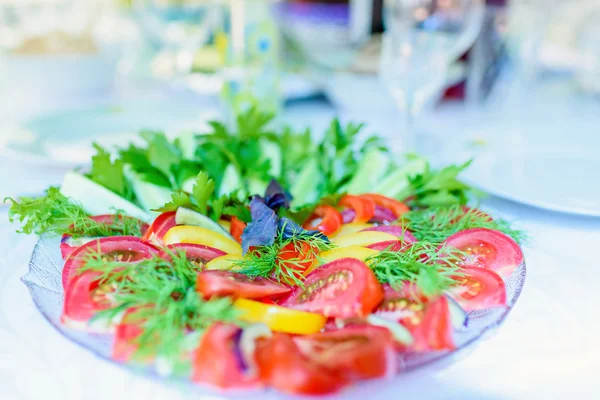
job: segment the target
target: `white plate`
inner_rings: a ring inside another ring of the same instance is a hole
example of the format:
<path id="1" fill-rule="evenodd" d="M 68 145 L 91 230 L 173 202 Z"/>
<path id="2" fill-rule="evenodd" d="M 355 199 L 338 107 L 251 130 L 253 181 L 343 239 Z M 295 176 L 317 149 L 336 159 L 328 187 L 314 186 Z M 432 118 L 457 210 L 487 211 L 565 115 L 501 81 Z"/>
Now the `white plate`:
<path id="1" fill-rule="evenodd" d="M 56 113 L 36 118 L 19 127 L 1 132 L 0 153 L 16 161 L 39 165 L 68 168 L 88 163 L 94 153 L 93 142 L 109 148 L 115 145 L 124 145 L 133 140 L 140 140 L 137 134 L 141 129 L 163 130 L 171 137 L 187 130 L 203 130 L 206 126 L 206 121 L 217 116 L 216 109 L 207 109 L 201 104 L 163 100 L 159 101 L 147 102 L 140 101 L 102 106 L 80 110 Z"/>
<path id="2" fill-rule="evenodd" d="M 597 177 L 600 172 L 600 151 L 569 150 L 539 151 L 523 149 L 517 149 L 510 152 L 482 152 L 477 155 L 471 167 L 463 173 L 464 180 L 490 194 L 533 206 L 561 212 L 600 217 L 600 182 Z"/>

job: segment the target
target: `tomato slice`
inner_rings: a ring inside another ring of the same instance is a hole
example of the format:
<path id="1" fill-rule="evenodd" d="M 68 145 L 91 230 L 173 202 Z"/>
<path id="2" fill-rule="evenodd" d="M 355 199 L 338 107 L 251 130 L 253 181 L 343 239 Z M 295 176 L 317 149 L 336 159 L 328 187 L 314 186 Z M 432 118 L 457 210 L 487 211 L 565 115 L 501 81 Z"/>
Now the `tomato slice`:
<path id="1" fill-rule="evenodd" d="M 339 201 L 339 206 L 350 208 L 354 211 L 354 217 L 351 222 L 358 223 L 365 223 L 372 219 L 375 212 L 375 202 L 369 198 L 352 195 L 346 195 Z"/>
<path id="2" fill-rule="evenodd" d="M 387 318 L 398 321 L 410 331 L 414 339 L 411 350 L 419 352 L 431 351 L 452 350 L 455 346 L 452 336 L 452 324 L 447 300 L 444 295 L 433 299 L 429 299 L 422 295 L 414 288 L 407 285 L 400 291 L 395 291 L 390 285 L 385 285 L 385 296 L 384 300 L 375 312 Z"/>
<path id="3" fill-rule="evenodd" d="M 62 314 L 60 319 L 62 323 L 74 329 L 86 329 L 101 332 L 110 331 L 111 327 L 111 323 L 104 321 L 100 321 L 97 325 L 90 327 L 87 322 L 98 312 L 110 308 L 112 305 L 109 294 L 113 289 L 100 284 L 101 273 L 87 272 L 76 276 L 71 280 L 66 288 Z"/>
<path id="4" fill-rule="evenodd" d="M 298 288 L 295 293 L 282 304 L 285 306 L 311 312 L 317 312 L 329 317 L 335 317 L 344 318 L 356 316 L 364 316 L 368 314 L 379 304 L 383 297 L 383 289 L 371 269 L 362 261 L 352 258 L 342 258 L 324 265 L 307 276 L 303 288 Z"/>
<path id="5" fill-rule="evenodd" d="M 479 310 L 506 306 L 506 287 L 501 277 L 493 271 L 488 269 L 475 267 L 470 267 L 461 271 L 463 275 L 457 278 L 457 286 L 451 290 L 452 295 L 465 311 Z"/>
<path id="6" fill-rule="evenodd" d="M 208 229 L 202 227 L 185 225 L 181 225 L 179 226 L 174 226 L 164 235 L 163 242 L 167 245 L 178 243 L 187 243 L 203 245 L 218 249 L 228 254 L 242 254 L 242 249 L 240 244 L 230 238 Z"/>
<path id="7" fill-rule="evenodd" d="M 199 271 L 203 269 L 209 261 L 227 254 L 220 250 L 208 246 L 185 243 L 170 244 L 160 252 L 159 257 L 170 261 L 172 252 L 184 251 L 186 257 Z"/>
<path id="8" fill-rule="evenodd" d="M 334 393 L 341 389 L 348 383 L 348 379 L 339 371 L 322 366 L 303 354 L 294 340 L 288 335 L 281 333 L 275 333 L 271 339 L 259 341 L 255 355 L 261 380 L 271 386 L 281 391 L 294 394 L 317 395 Z"/>
<path id="9" fill-rule="evenodd" d="M 148 230 L 148 224 L 136 218 L 128 216 L 119 216 L 112 214 L 102 214 L 104 215 L 90 216 L 89 218 L 94 221 L 101 223 L 114 228 L 117 233 L 124 220 L 137 222 L 139 224 L 142 235 Z M 74 239 L 71 235 L 65 234 L 62 237 L 60 247 L 62 259 L 65 260 L 80 246 L 90 241 L 99 238 L 97 237 L 81 237 Z M 72 224 L 70 228 L 74 228 Z"/>
<path id="10" fill-rule="evenodd" d="M 242 221 L 240 221 L 237 217 L 233 216 L 232 215 L 231 222 L 229 232 L 236 241 L 241 244 L 242 241 L 241 236 L 242 235 L 245 228 L 246 228 L 247 224 Z"/>
<path id="11" fill-rule="evenodd" d="M 299 334 L 309 334 L 318 332 L 326 325 L 326 318 L 320 314 L 301 311 L 277 305 L 264 303 L 264 300 L 256 301 L 241 298 L 234 301 L 234 307 L 241 312 L 240 319 L 247 322 L 254 323 L 262 323 L 268 326 L 272 331 Z"/>
<path id="12" fill-rule="evenodd" d="M 161 243 L 164 236 L 172 227 L 176 226 L 176 211 L 172 211 L 168 212 L 165 212 L 159 215 L 152 223 L 142 238 L 147 241 L 150 241 L 159 245 L 163 244 Z"/>
<path id="13" fill-rule="evenodd" d="M 289 243 L 281 248 L 277 257 L 277 263 L 280 269 L 284 270 L 287 274 L 296 276 L 296 278 L 301 279 L 306 272 L 313 264 L 317 256 L 318 249 L 312 247 L 307 241 L 298 241 Z M 284 283 L 291 284 L 295 284 L 290 278 Z"/>
<path id="14" fill-rule="evenodd" d="M 463 267 L 474 267 L 487 268 L 493 270 L 503 278 L 508 278 L 513 272 L 523 261 L 523 253 L 519 246 L 513 239 L 498 231 L 482 228 L 472 228 L 456 233 L 445 240 L 445 244 L 467 253 L 462 262 Z"/>
<path id="15" fill-rule="evenodd" d="M 112 352 L 112 357 L 115 361 L 123 363 L 131 361 L 139 346 L 136 342 L 137 339 L 143 332 L 141 321 L 137 320 L 132 315 L 138 310 L 135 308 L 130 308 L 125 313 L 121 321 L 116 328 Z M 148 357 L 148 363 L 154 357 Z"/>
<path id="16" fill-rule="evenodd" d="M 225 389 L 238 388 L 238 389 L 255 387 L 260 384 L 259 378 L 245 373 L 246 368 L 239 347 L 239 341 L 241 334 L 241 329 L 233 325 L 217 323 L 209 327 L 203 335 L 194 356 L 193 364 L 192 379 L 193 382 L 206 384 L 219 388 Z"/>
<path id="17" fill-rule="evenodd" d="M 397 371 L 397 355 L 394 340 L 388 329 L 368 325 L 362 326 L 358 325 L 306 336 L 297 336 L 294 340 L 306 356 L 316 362 L 333 370 L 340 371 L 350 380 L 361 379 L 370 379 L 393 376 Z"/>
<path id="18" fill-rule="evenodd" d="M 386 209 L 390 210 L 394 215 L 396 220 L 402 215 L 410 210 L 407 205 L 395 199 L 391 198 L 378 194 L 362 194 L 361 197 L 372 200 L 375 204 Z"/>
<path id="19" fill-rule="evenodd" d="M 237 298 L 246 298 L 251 299 L 280 296 L 290 292 L 290 288 L 276 283 L 264 278 L 251 278 L 246 275 L 227 271 L 212 270 L 210 271 L 204 271 L 198 274 L 196 282 L 196 290 L 206 298 L 214 296 L 231 296 Z"/>
<path id="20" fill-rule="evenodd" d="M 328 205 L 321 205 L 316 208 L 311 217 L 304 223 L 303 227 L 312 230 L 316 229 L 328 236 L 335 234 L 340 228 L 343 222 L 341 214 L 333 207 Z"/>
<path id="21" fill-rule="evenodd" d="M 75 275 L 77 270 L 85 263 L 86 259 L 91 254 L 100 253 L 103 259 L 124 262 L 136 262 L 150 258 L 159 253 L 159 249 L 137 237 L 129 236 L 114 236 L 93 240 L 81 246 L 75 250 L 67 260 L 63 268 L 62 275 L 63 288 L 66 288 L 70 279 Z"/>

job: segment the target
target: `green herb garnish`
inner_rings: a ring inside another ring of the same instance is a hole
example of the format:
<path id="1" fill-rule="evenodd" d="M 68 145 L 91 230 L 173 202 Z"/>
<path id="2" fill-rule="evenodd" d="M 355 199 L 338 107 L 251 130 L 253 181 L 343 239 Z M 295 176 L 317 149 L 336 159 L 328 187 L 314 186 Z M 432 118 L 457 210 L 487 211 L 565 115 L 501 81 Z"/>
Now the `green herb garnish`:
<path id="1" fill-rule="evenodd" d="M 131 202 L 134 198 L 134 194 L 132 189 L 126 180 L 124 174 L 124 162 L 120 159 L 111 160 L 111 154 L 97 144 L 93 144 L 97 152 L 92 158 L 91 172 L 86 176 L 93 181 L 108 189 Z"/>
<path id="2" fill-rule="evenodd" d="M 197 267 L 187 259 L 184 252 L 170 252 L 170 261 L 157 257 L 137 263 L 125 263 L 103 259 L 100 253 L 90 254 L 84 265 L 78 272 L 82 273 L 88 271 L 99 273 L 99 283 L 102 287 L 113 288 L 110 297 L 115 306 L 97 313 L 95 319 L 112 319 L 117 314 L 126 310 L 134 310 L 128 318 L 127 323 L 138 323 L 143 332 L 133 341 L 139 345 L 134 355 L 135 359 L 142 360 L 152 357 L 163 358 L 172 362 L 176 372 L 187 370 L 190 362 L 180 355 L 187 353 L 198 346 L 198 341 L 203 330 L 215 322 L 239 323 L 230 298 L 217 298 L 204 300 L 195 289 Z"/>
<path id="3" fill-rule="evenodd" d="M 525 240 L 527 236 L 523 231 L 512 228 L 510 223 L 501 219 L 493 219 L 486 213 L 474 208 L 466 210 L 461 206 L 455 205 L 447 207 L 435 207 L 419 210 L 411 211 L 403 215 L 401 221 L 403 225 L 413 233 L 418 240 L 428 241 L 436 243 L 440 243 L 450 236 L 464 230 L 474 228 L 485 228 L 499 231 L 513 238 L 517 243 L 521 243 Z"/>
<path id="4" fill-rule="evenodd" d="M 20 233 L 31 234 L 53 234 L 57 235 L 68 234 L 76 238 L 84 236 L 93 237 L 116 236 L 141 236 L 141 228 L 140 221 L 134 218 L 126 218 L 123 212 L 116 210 L 114 218 L 110 223 L 99 222 L 90 218 L 80 205 L 60 193 L 58 187 L 50 187 L 42 197 L 22 197 L 18 199 L 6 198 L 3 202 L 12 202 L 8 213 L 10 222 L 20 222 L 21 228 Z"/>
<path id="5" fill-rule="evenodd" d="M 303 287 L 303 278 L 302 273 L 313 261 L 317 259 L 320 253 L 331 249 L 332 245 L 326 240 L 318 236 L 295 236 L 285 239 L 280 231 L 277 236 L 273 245 L 269 246 L 260 246 L 253 249 L 246 254 L 244 258 L 234 264 L 233 269 L 237 272 L 253 277 L 258 277 L 273 278 L 280 282 L 287 284 L 293 284 Z M 286 255 L 285 259 L 282 258 L 282 254 Z"/>
<path id="6" fill-rule="evenodd" d="M 364 260 L 371 268 L 380 282 L 390 284 L 393 288 L 399 290 L 405 283 L 414 284 L 422 291 L 425 296 L 433 296 L 440 295 L 454 284 L 456 277 L 460 276 L 460 263 L 464 257 L 464 253 L 454 248 L 427 242 L 416 242 L 402 252 L 392 251 L 382 251 Z"/>

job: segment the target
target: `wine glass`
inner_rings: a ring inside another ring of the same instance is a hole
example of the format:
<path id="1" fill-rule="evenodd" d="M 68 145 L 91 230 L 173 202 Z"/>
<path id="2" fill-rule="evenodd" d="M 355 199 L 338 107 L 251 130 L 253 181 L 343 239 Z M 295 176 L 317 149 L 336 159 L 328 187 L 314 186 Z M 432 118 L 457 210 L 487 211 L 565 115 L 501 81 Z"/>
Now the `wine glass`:
<path id="1" fill-rule="evenodd" d="M 222 0 L 132 0 L 131 5 L 134 18 L 140 26 L 144 35 L 159 52 L 154 61 L 154 74 L 167 79 L 178 75 L 186 76 L 191 72 L 195 59 L 196 52 L 209 41 L 215 27 L 222 23 Z"/>
<path id="2" fill-rule="evenodd" d="M 405 151 L 417 151 L 421 146 L 417 141 L 424 138 L 415 136 L 413 123 L 415 117 L 427 103 L 441 94 L 443 90 L 449 66 L 470 48 L 478 36 L 484 16 L 485 8 L 482 0 L 386 0 L 384 4 L 384 21 L 386 29 L 384 36 L 380 64 L 380 73 L 384 83 L 390 92 L 398 107 L 404 114 L 406 131 L 401 144 Z M 392 141 L 392 145 L 397 145 L 396 141 Z"/>

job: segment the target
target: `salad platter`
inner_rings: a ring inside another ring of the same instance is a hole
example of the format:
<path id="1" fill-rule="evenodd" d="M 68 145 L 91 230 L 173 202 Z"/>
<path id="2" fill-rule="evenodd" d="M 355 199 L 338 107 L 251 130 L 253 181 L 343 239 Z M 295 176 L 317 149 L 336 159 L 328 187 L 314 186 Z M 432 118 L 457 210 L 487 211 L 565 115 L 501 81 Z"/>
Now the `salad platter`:
<path id="1" fill-rule="evenodd" d="M 179 382 L 206 393 L 243 392 L 245 397 L 278 398 L 281 394 L 320 395 L 356 390 L 353 386 L 375 379 L 386 379 L 443 360 L 448 361 L 501 324 L 518 299 L 525 280 L 525 264 L 520 245 L 527 236 L 506 222 L 466 203 L 478 194 L 457 177 L 469 164 L 451 165 L 435 171 L 424 158 L 412 154 L 400 159 L 387 151 L 378 136 L 364 137 L 361 124 L 342 124 L 336 119 L 317 142 L 310 131 L 286 127 L 276 131 L 271 126 L 272 116 L 253 108 L 238 116 L 233 127 L 213 120 L 209 132 L 200 132 L 190 141 L 170 140 L 162 132 L 143 132 L 140 141 L 108 150 L 98 145 L 88 170 L 68 172 L 61 187 L 50 187 L 42 197 L 9 199 L 11 221 L 20 224 L 20 232 L 42 235 L 32 254 L 29 272 L 23 279 L 42 315 L 62 334 L 103 358 L 152 377 Z"/>

